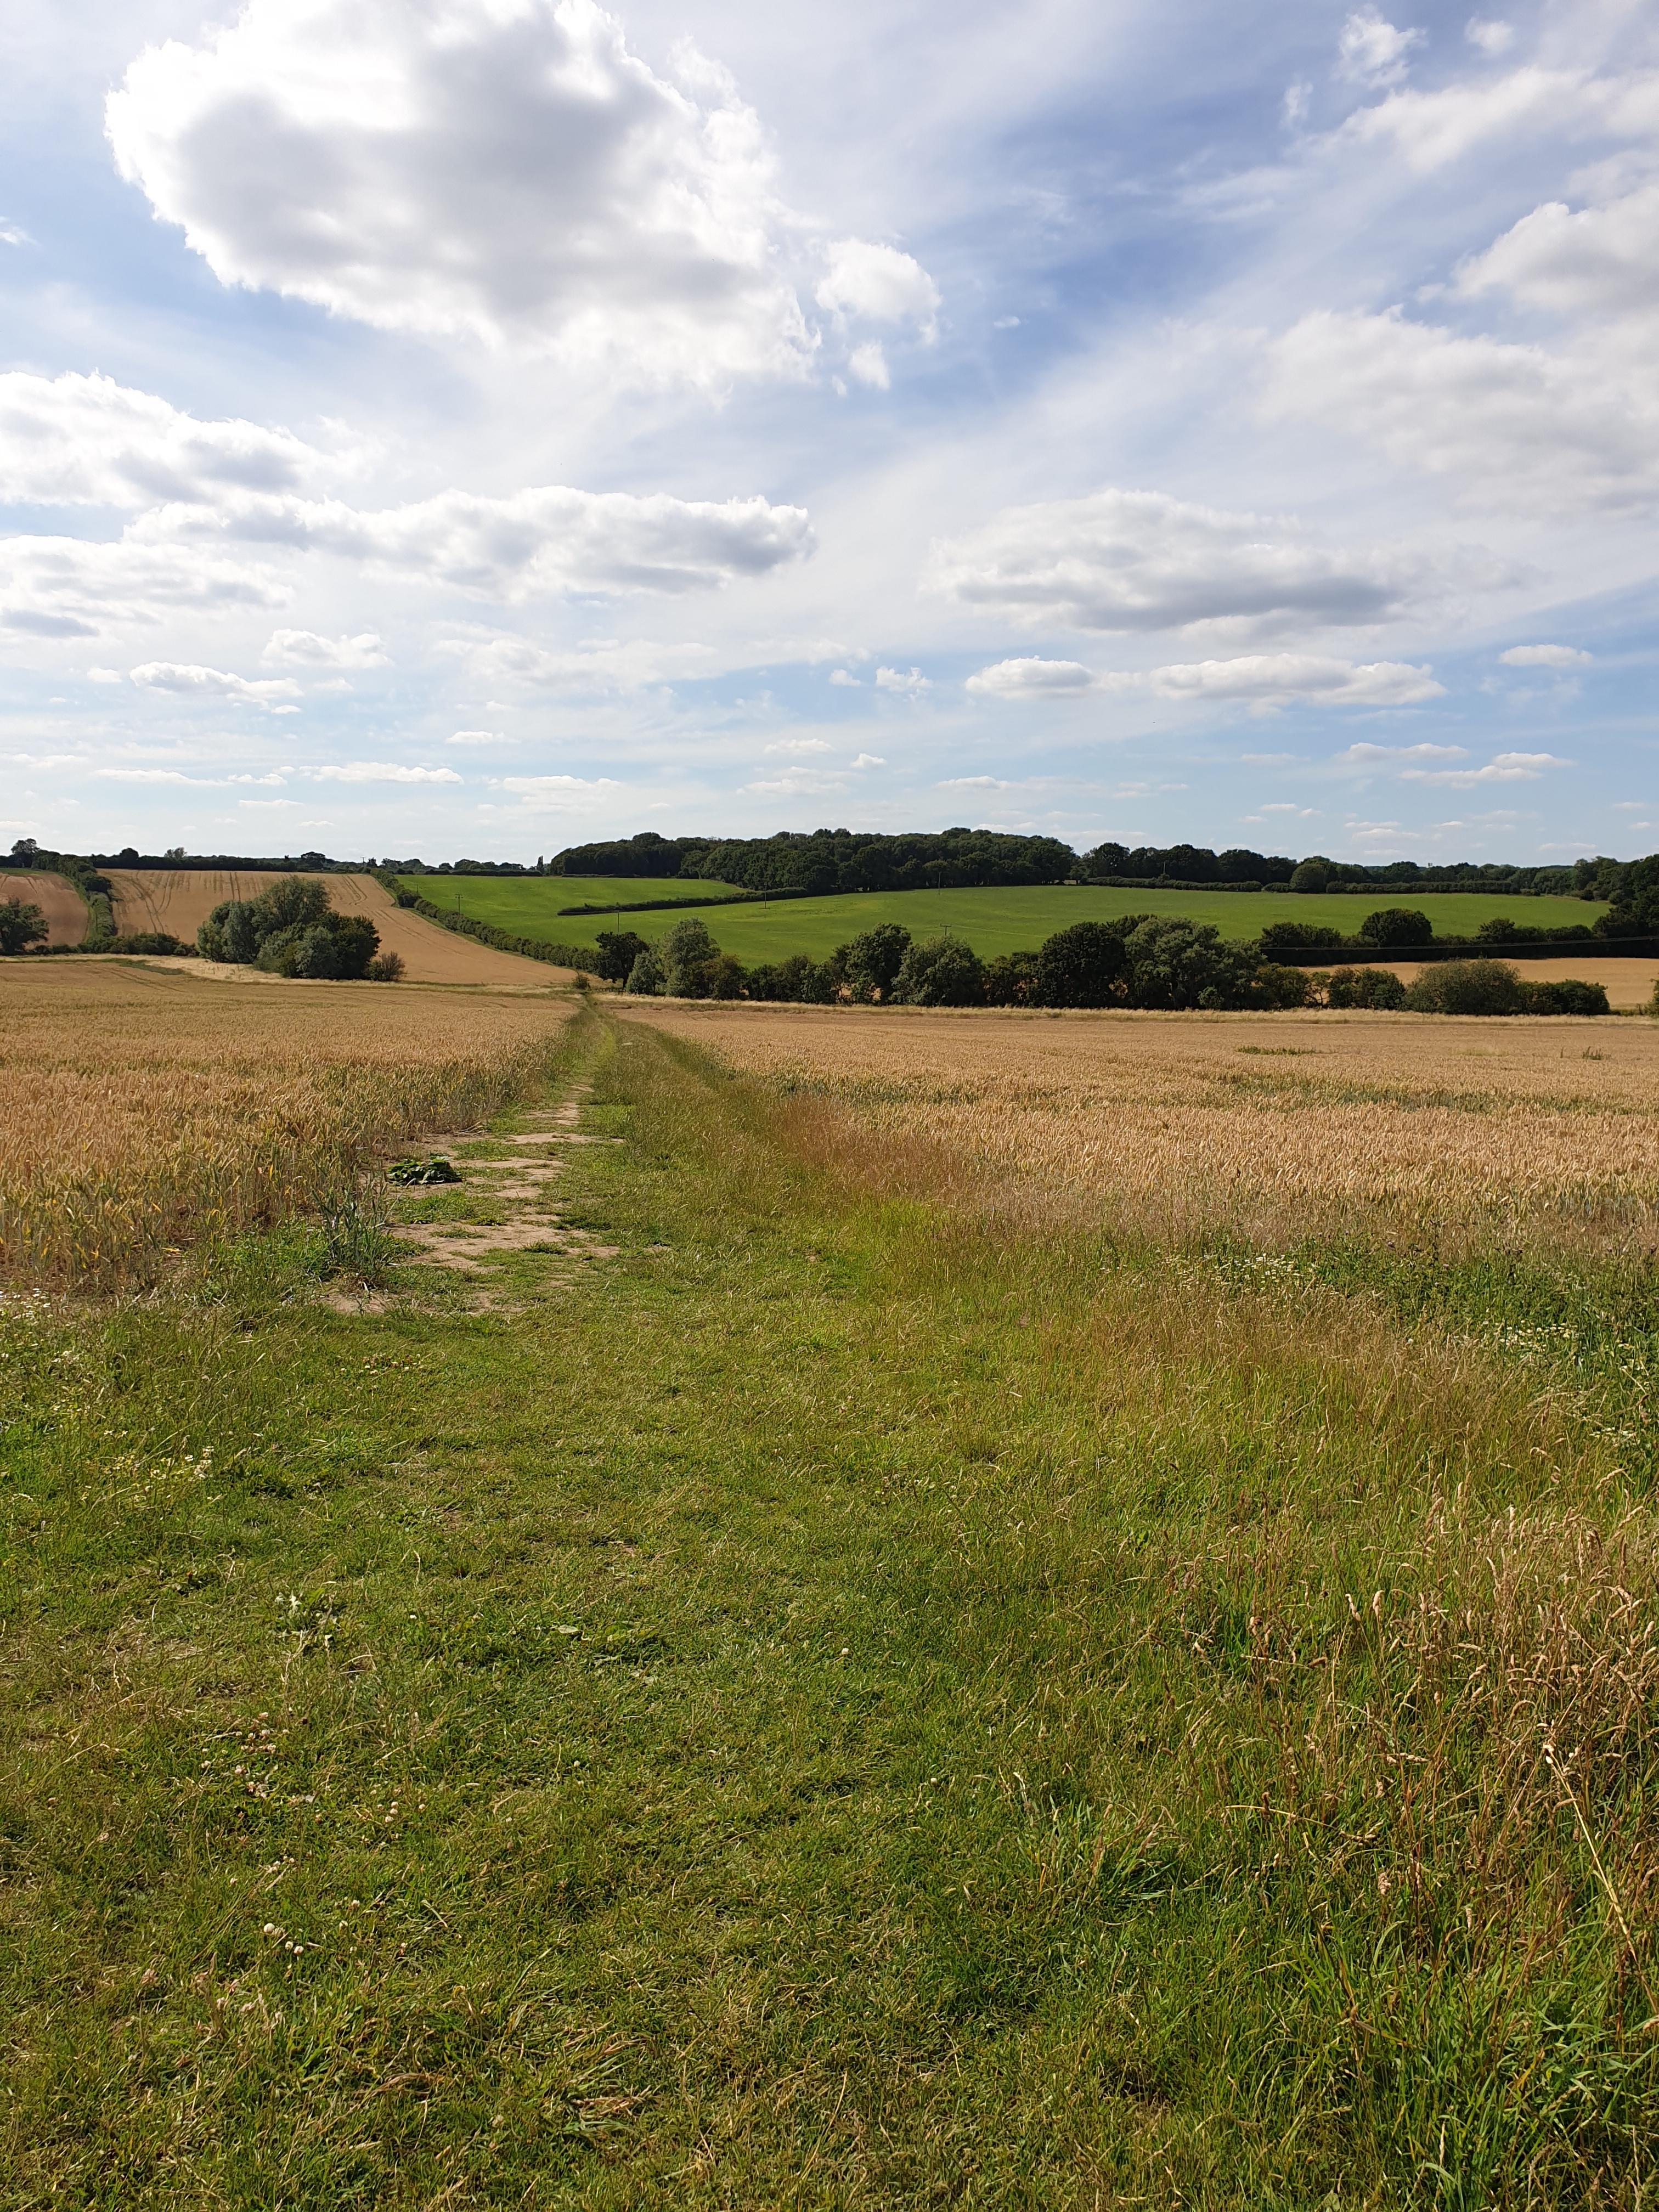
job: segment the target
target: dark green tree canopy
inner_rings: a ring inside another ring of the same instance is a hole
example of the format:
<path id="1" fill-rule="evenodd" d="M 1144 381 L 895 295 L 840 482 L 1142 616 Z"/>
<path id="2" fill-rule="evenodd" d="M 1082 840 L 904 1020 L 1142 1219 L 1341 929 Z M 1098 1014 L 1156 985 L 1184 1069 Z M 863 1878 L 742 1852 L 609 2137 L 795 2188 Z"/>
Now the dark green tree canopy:
<path id="1" fill-rule="evenodd" d="M 1429 917 L 1419 909 L 1400 907 L 1379 909 L 1367 915 L 1360 923 L 1358 934 L 1364 942 L 1379 946 L 1402 947 L 1429 945 L 1433 939 L 1433 927 Z"/>

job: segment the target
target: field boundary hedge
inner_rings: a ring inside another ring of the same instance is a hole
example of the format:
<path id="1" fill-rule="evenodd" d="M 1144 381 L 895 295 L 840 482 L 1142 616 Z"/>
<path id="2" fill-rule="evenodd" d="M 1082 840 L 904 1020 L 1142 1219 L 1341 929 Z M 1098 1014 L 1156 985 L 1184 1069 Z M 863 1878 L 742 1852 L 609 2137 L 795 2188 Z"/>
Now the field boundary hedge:
<path id="1" fill-rule="evenodd" d="M 418 915 L 455 933 L 463 933 L 496 950 L 532 958 L 550 964 L 592 971 L 599 957 L 597 946 L 565 944 L 521 936 L 452 909 L 440 908 L 421 896 L 404 890 L 400 901 Z"/>
<path id="2" fill-rule="evenodd" d="M 1415 945 L 1352 944 L 1334 946 L 1274 947 L 1269 957 L 1275 964 L 1321 969 L 1343 965 L 1374 965 L 1401 961 L 1431 962 L 1475 958 L 1509 961 L 1602 957 L 1659 958 L 1659 937 L 1551 940 L 1498 943 L 1482 939 L 1436 939 Z"/>

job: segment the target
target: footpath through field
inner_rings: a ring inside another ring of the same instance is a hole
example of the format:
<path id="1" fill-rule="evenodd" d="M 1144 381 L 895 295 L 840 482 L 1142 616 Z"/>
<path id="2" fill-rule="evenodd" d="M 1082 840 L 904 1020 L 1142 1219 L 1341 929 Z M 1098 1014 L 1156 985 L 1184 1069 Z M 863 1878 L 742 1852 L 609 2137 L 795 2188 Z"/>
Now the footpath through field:
<path id="1" fill-rule="evenodd" d="M 1321 2205 L 1639 2203 L 1659 2126 L 1651 1714 L 1659 1700 L 1652 1397 L 1659 1299 L 1651 1264 L 1620 1236 L 1322 1243 L 1287 1212 L 1278 1243 L 1171 1242 L 1029 1206 L 1008 1173 L 886 1132 L 823 1078 L 734 1070 L 656 1020 L 581 1011 L 546 1094 L 449 1139 L 460 1184 L 362 1188 L 355 1214 L 213 1247 L 170 1293 L 93 1308 L 21 1297 L 0 1308 L 0 1790 L 9 2081 L 0 2131 L 8 2204 L 143 2209 L 526 2205 L 549 2212 L 892 2212 L 907 2206 Z M 371 1259 L 383 1206 L 424 1252 L 373 1296 L 315 1279 L 334 1235 Z"/>

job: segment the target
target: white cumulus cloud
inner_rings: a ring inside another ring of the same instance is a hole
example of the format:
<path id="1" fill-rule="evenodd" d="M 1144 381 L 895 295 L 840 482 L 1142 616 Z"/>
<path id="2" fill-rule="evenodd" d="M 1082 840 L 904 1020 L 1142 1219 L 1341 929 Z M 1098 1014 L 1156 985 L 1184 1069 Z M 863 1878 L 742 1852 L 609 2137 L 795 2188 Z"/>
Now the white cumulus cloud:
<path id="1" fill-rule="evenodd" d="M 859 345 L 853 349 L 848 359 L 848 372 L 856 380 L 876 389 L 885 390 L 890 388 L 890 374 L 884 349 L 878 342 L 872 341 Z"/>
<path id="2" fill-rule="evenodd" d="M 1499 662 L 1513 666 L 1562 669 L 1590 664 L 1594 658 L 1589 652 L 1563 645 L 1544 643 L 1514 647 L 1498 654 Z"/>
<path id="3" fill-rule="evenodd" d="M 453 769 L 410 766 L 383 762 L 360 761 L 323 766 L 309 772 L 318 780 L 351 784 L 385 782 L 404 785 L 455 785 L 463 780 Z"/>
<path id="4" fill-rule="evenodd" d="M 1358 665 L 1338 659 L 1287 653 L 1173 665 L 1155 669 L 1146 677 L 1115 676 L 1105 680 L 1109 688 L 1127 688 L 1145 683 L 1163 697 L 1247 701 L 1268 705 L 1309 700 L 1333 705 L 1392 706 L 1415 704 L 1444 695 L 1429 668 L 1389 661 Z"/>
<path id="5" fill-rule="evenodd" d="M 302 629 L 280 629 L 273 632 L 260 655 L 262 665 L 362 669 L 387 665 L 389 661 L 378 633 L 370 632 L 331 638 Z"/>
<path id="6" fill-rule="evenodd" d="M 141 664 L 130 671 L 131 682 L 139 687 L 190 697 L 235 700 L 257 704 L 270 711 L 287 714 L 298 711 L 294 706 L 282 703 L 301 696 L 299 685 L 290 678 L 251 679 L 204 665 L 158 661 Z"/>
<path id="7" fill-rule="evenodd" d="M 1338 41 L 1338 65 L 1340 75 L 1372 87 L 1396 83 L 1406 73 L 1411 52 L 1424 41 L 1425 34 L 1419 29 L 1400 29 L 1382 17 L 1373 6 L 1352 12 L 1345 22 Z"/>
<path id="8" fill-rule="evenodd" d="M 607 795 L 622 788 L 619 783 L 609 778 L 586 780 L 566 775 L 550 775 L 531 777 L 508 777 L 502 779 L 502 787 L 516 795 L 526 812 L 543 814 L 590 811 L 594 805 L 604 803 Z"/>
<path id="9" fill-rule="evenodd" d="M 1489 58 L 1497 58 L 1510 49 L 1516 36 L 1513 25 L 1501 19 L 1471 18 L 1465 26 L 1465 38 L 1476 50 Z"/>
<path id="10" fill-rule="evenodd" d="M 629 50 L 620 22 L 592 0 L 249 0 L 232 24 L 145 50 L 106 103 L 106 130 L 119 167 L 226 283 L 273 289 L 386 329 L 531 349 L 626 381 L 723 386 L 739 378 L 806 374 L 817 343 L 801 307 L 792 266 L 806 251 L 805 226 L 779 202 L 767 134 L 726 74 L 683 42 L 665 78 Z M 862 313 L 930 312 L 926 276 L 896 250 L 849 240 L 831 249 L 826 284 Z"/>
<path id="11" fill-rule="evenodd" d="M 1292 521 L 1212 509 L 1157 493 L 1107 489 L 1078 499 L 1007 509 L 978 529 L 933 545 L 923 575 L 927 588 L 1024 625 L 1104 631 L 1157 631 L 1221 621 L 1266 630 L 1291 623 L 1342 627 L 1377 623 L 1461 585 L 1504 580 L 1506 567 L 1476 550 L 1435 556 L 1404 547 L 1330 548 L 1316 541 Z"/>
<path id="12" fill-rule="evenodd" d="M 806 557 L 814 546 L 806 510 L 753 497 L 718 502 L 684 501 L 665 494 L 592 493 L 553 485 L 495 497 L 452 489 L 394 508 L 363 512 L 335 500 L 246 500 L 209 508 L 161 508 L 141 519 L 134 531 L 150 537 L 235 540 L 337 554 L 384 576 L 424 576 L 473 594 L 513 603 L 568 593 L 683 592 L 716 588 Z"/>
<path id="13" fill-rule="evenodd" d="M 1383 313 L 1318 312 L 1306 316 L 1275 343 L 1266 410 L 1273 416 L 1322 420 L 1376 444 L 1394 464 L 1461 480 L 1468 499 L 1493 507 L 1566 514 L 1644 507 L 1659 495 L 1659 391 L 1644 358 L 1629 360 L 1593 343 L 1562 351 L 1407 321 L 1397 309 Z"/>
<path id="14" fill-rule="evenodd" d="M 997 698 L 1016 698 L 1074 696 L 1092 689 L 1097 680 L 1091 671 L 1075 662 L 1029 657 L 1006 659 L 981 670 L 967 679 L 966 689 L 970 694 Z"/>
<path id="15" fill-rule="evenodd" d="M 886 322 L 914 321 L 926 341 L 936 337 L 939 295 L 932 276 L 913 257 L 890 246 L 851 239 L 835 243 L 828 249 L 829 270 L 815 289 L 819 305 L 846 314 Z"/>
<path id="16" fill-rule="evenodd" d="M 879 690 L 910 696 L 916 696 L 931 689 L 931 681 L 921 675 L 919 669 L 914 666 L 906 672 L 879 665 L 875 675 L 875 686 Z"/>
<path id="17" fill-rule="evenodd" d="M 1544 203 L 1523 217 L 1483 253 L 1465 263 L 1458 272 L 1457 289 L 1467 298 L 1503 289 L 1522 306 L 1563 316 L 1648 317 L 1659 307 L 1659 184 L 1649 183 L 1606 203 L 1571 210 L 1560 200 Z"/>
<path id="18" fill-rule="evenodd" d="M 264 562 L 226 559 L 204 548 L 143 542 L 131 527 L 119 540 L 104 541 L 31 534 L 0 538 L 0 628 L 43 638 L 94 635 L 156 623 L 181 611 L 198 617 L 221 611 L 283 606 L 291 594 L 288 583 Z"/>
<path id="19" fill-rule="evenodd" d="M 1453 788 L 1473 788 L 1486 784 L 1537 780 L 1546 769 L 1570 766 L 1570 762 L 1546 752 L 1507 751 L 1495 756 L 1492 761 L 1477 769 L 1434 770 L 1408 766 L 1401 771 L 1402 780 Z"/>
<path id="20" fill-rule="evenodd" d="M 328 457 L 288 432 L 240 420 L 199 421 L 155 395 L 122 386 L 106 375 L 66 373 L 52 380 L 20 370 L 0 374 L 0 501 L 140 508 L 167 501 L 210 501 L 229 492 L 279 493 L 299 488 Z"/>

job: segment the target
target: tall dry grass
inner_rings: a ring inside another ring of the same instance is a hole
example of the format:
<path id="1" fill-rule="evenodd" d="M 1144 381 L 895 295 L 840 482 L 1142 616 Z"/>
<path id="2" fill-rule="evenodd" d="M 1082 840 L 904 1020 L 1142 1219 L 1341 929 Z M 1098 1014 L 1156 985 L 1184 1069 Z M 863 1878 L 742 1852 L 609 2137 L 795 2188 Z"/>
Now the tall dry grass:
<path id="1" fill-rule="evenodd" d="M 58 962 L 0 969 L 0 1273 L 33 1282 L 109 1286 L 146 1279 L 172 1246 L 262 1226 L 316 1204 L 376 1151 L 420 1131 L 465 1125 L 524 1092 L 541 1078 L 568 1013 L 566 1003 L 346 985 L 231 987 L 155 970 Z"/>

